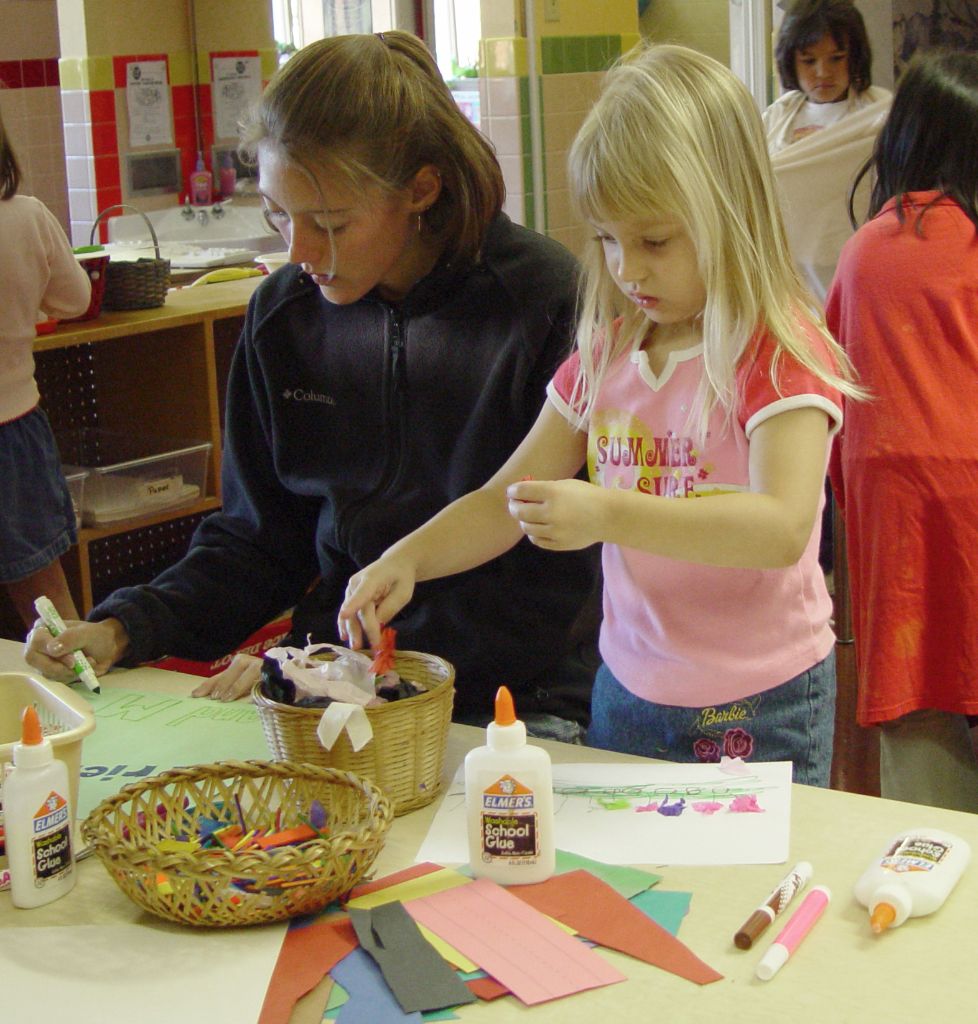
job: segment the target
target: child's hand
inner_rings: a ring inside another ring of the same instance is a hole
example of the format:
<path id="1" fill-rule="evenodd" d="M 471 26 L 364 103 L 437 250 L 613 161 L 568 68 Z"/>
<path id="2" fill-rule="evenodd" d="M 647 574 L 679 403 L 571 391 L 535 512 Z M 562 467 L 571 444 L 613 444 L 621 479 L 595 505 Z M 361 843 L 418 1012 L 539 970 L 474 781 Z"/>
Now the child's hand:
<path id="1" fill-rule="evenodd" d="M 191 697 L 205 697 L 226 702 L 236 700 L 249 695 L 260 676 L 262 658 L 238 652 L 233 657 L 227 668 L 221 672 L 205 680 L 192 691 Z"/>
<path id="2" fill-rule="evenodd" d="M 550 550 L 578 550 L 601 540 L 599 513 L 601 509 L 602 489 L 581 480 L 570 479 L 555 481 L 521 481 L 507 488 L 510 515 L 518 522 L 524 534 L 538 547 Z"/>
<path id="3" fill-rule="evenodd" d="M 414 566 L 393 556 L 386 555 L 352 576 L 348 583 L 345 600 L 339 611 L 338 626 L 340 638 L 352 648 L 358 649 L 364 646 L 364 636 L 370 647 L 375 648 L 380 644 L 382 626 L 388 622 L 412 599 L 416 581 Z"/>
<path id="4" fill-rule="evenodd" d="M 97 623 L 74 620 L 68 620 L 64 631 L 55 639 L 40 618 L 35 622 L 27 637 L 23 653 L 27 663 L 42 672 L 46 677 L 67 683 L 75 682 L 76 677 L 72 665 L 72 653 L 78 649 L 88 659 L 97 675 L 103 674 L 124 655 L 129 643 L 128 635 L 119 620 L 110 618 Z"/>

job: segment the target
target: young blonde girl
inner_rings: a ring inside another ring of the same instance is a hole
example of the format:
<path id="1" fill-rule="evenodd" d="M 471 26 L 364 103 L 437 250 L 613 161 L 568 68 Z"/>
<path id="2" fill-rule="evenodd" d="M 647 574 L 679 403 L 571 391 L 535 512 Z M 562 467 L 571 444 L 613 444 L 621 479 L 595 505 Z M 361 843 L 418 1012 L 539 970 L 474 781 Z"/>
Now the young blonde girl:
<path id="1" fill-rule="evenodd" d="M 541 548 L 560 551 L 603 543 L 604 616 L 588 743 L 678 761 L 719 760 L 722 755 L 793 761 L 796 781 L 827 785 L 831 760 L 835 688 L 831 605 L 817 561 L 818 523 L 830 438 L 841 422 L 840 392 L 856 396 L 844 358 L 827 332 L 788 255 L 759 116 L 748 92 L 722 64 L 682 47 L 641 45 L 614 66 L 570 153 L 571 192 L 596 235 L 588 250 L 577 350 L 551 382 L 548 402 L 523 444 L 487 485 L 454 503 L 351 579 L 340 617 L 341 632 L 357 644 L 410 600 L 416 582 L 469 569 L 526 538 Z M 591 483 L 572 479 L 586 461 Z"/>

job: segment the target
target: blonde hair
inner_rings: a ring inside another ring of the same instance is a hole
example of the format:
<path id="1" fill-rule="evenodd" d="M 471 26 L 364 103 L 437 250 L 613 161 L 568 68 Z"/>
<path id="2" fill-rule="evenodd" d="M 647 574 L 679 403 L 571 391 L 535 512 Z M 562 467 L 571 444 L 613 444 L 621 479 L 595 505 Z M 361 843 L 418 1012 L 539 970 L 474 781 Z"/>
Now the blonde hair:
<path id="1" fill-rule="evenodd" d="M 425 227 L 442 241 L 447 258 L 476 261 L 489 225 L 502 207 L 504 188 L 502 174 L 490 142 L 463 116 L 424 43 L 408 32 L 392 31 L 374 35 L 352 35 L 324 38 L 297 51 L 275 75 L 241 128 L 240 153 L 255 162 L 260 144 L 272 144 L 309 174 L 313 163 L 344 176 L 354 188 L 362 190 L 371 185 L 391 193 L 404 187 L 424 164 L 436 166 L 443 182 L 439 198 L 425 215 Z"/>
<path id="2" fill-rule="evenodd" d="M 820 308 L 797 274 L 788 248 L 760 116 L 750 93 L 726 67 L 709 57 L 683 47 L 642 43 L 628 53 L 607 73 L 602 93 L 579 131 L 568 157 L 571 194 L 584 218 L 595 223 L 632 220 L 679 219 L 692 240 L 707 298 L 702 316 L 704 371 L 691 418 L 702 438 L 713 409 L 720 409 L 729 423 L 737 404 L 736 368 L 760 328 L 768 328 L 779 349 L 851 397 L 859 397 L 846 356 L 827 331 Z M 588 242 L 577 339 L 582 364 L 574 401 L 585 417 L 609 363 L 645 340 L 650 324 L 641 311 L 624 297 L 607 270 L 600 240 Z M 837 374 L 826 369 L 812 351 L 802 321 L 810 323 L 822 335 L 837 364 Z M 775 380 L 777 356 L 771 370 Z"/>

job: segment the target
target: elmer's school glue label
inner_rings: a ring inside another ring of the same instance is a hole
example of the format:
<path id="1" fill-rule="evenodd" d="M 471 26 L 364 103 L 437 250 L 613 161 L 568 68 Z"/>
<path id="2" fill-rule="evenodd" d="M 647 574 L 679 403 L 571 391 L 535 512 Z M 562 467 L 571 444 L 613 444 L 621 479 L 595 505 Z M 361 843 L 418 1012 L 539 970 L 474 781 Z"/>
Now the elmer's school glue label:
<path id="1" fill-rule="evenodd" d="M 6 776 L 3 788 L 6 847 L 11 879 L 11 897 L 14 905 L 23 908 L 40 906 L 56 899 L 70 891 L 75 881 L 72 835 L 72 810 L 69 803 L 69 783 L 67 769 L 63 762 L 54 758 L 51 742 L 43 737 L 36 710 L 29 705 L 22 715 L 22 740 L 13 746 L 13 768 Z"/>
<path id="2" fill-rule="evenodd" d="M 542 881 L 552 875 L 555 863 L 552 774 L 549 755 L 541 748 L 527 744 L 525 725 L 516 719 L 511 695 L 507 687 L 501 687 L 496 695 L 495 720 L 487 727 L 487 744 L 469 752 L 465 759 L 465 780 L 470 866 L 475 877 L 486 877 L 501 884 L 525 884 Z"/>

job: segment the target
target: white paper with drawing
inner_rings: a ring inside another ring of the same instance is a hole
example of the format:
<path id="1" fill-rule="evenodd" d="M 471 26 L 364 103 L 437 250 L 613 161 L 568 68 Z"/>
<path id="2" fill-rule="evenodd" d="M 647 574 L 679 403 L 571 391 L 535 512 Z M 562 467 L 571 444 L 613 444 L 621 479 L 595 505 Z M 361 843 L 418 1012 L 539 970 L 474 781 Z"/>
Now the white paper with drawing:
<path id="1" fill-rule="evenodd" d="M 752 763 L 735 760 L 717 764 L 555 764 L 553 768 L 556 847 L 608 863 L 697 865 L 782 863 L 789 854 L 791 762 Z M 416 859 L 454 865 L 467 862 L 464 786 L 460 769 L 439 807 Z"/>

